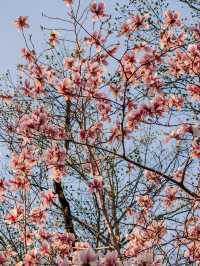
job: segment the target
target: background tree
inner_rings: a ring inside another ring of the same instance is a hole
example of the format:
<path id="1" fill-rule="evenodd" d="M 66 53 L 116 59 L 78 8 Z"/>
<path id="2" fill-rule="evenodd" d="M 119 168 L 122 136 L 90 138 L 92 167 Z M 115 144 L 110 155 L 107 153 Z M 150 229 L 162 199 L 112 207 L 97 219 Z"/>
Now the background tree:
<path id="1" fill-rule="evenodd" d="M 183 20 L 178 12 L 165 9 L 164 1 L 155 1 L 149 2 L 131 1 L 129 6 L 118 7 L 117 24 L 102 2 L 94 2 L 84 8 L 79 1 L 63 1 L 68 5 L 66 18 L 49 17 L 44 14 L 49 24 L 57 21 L 60 26 L 41 27 L 47 37 L 47 48 L 39 52 L 27 32 L 29 27 L 28 18 L 21 16 L 14 22 L 24 38 L 25 46 L 22 50 L 22 56 L 25 62 L 18 67 L 19 77 L 15 84 L 9 75 L 4 77 L 7 93 L 3 90 L 1 96 L 1 142 L 6 143 L 9 151 L 7 170 L 3 171 L 0 185 L 1 201 L 1 222 L 0 243 L 2 252 L 0 258 L 2 264 L 35 265 L 190 265 L 200 263 L 199 234 L 199 134 L 199 110 L 200 88 L 199 81 L 200 49 L 199 43 L 200 35 L 198 25 L 191 26 Z"/>

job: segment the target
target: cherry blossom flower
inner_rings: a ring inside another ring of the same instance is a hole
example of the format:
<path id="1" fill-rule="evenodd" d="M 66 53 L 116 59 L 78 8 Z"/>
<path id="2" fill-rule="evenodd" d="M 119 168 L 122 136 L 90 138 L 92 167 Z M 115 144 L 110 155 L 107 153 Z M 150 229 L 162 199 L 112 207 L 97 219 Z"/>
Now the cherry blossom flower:
<path id="1" fill-rule="evenodd" d="M 175 138 L 173 139 L 179 140 L 184 137 L 184 135 L 188 133 L 192 133 L 193 132 L 192 130 L 192 126 L 187 124 L 184 124 L 180 126 L 180 127 L 173 131 L 167 136 L 166 141 L 167 142 L 172 139 Z"/>
<path id="2" fill-rule="evenodd" d="M 103 181 L 103 177 L 101 176 L 95 176 L 93 179 L 93 181 L 89 183 L 89 190 L 91 193 L 94 192 L 98 192 L 103 190 L 104 183 Z"/>
<path id="3" fill-rule="evenodd" d="M 177 189 L 175 188 L 167 188 L 165 192 L 164 205 L 169 208 L 169 207 L 173 206 L 171 205 L 176 201 L 177 195 L 176 197 L 177 193 Z"/>
<path id="4" fill-rule="evenodd" d="M 29 63 L 32 63 L 36 60 L 36 56 L 35 51 L 30 51 L 25 48 L 24 47 L 21 51 L 22 57 L 26 59 Z"/>
<path id="5" fill-rule="evenodd" d="M 63 1 L 67 6 L 71 6 L 73 4 L 74 0 L 63 0 Z"/>
<path id="6" fill-rule="evenodd" d="M 48 257 L 51 253 L 51 249 L 49 244 L 47 243 L 42 243 L 42 245 L 39 251 L 42 256 L 44 256 Z"/>
<path id="7" fill-rule="evenodd" d="M 30 190 L 30 183 L 27 177 L 25 177 L 21 175 L 17 175 L 16 177 L 9 180 L 10 189 L 13 191 L 22 190 L 20 189 L 28 191 Z M 24 170 L 26 171 L 25 168 Z"/>
<path id="8" fill-rule="evenodd" d="M 183 108 L 184 104 L 184 98 L 181 96 L 172 95 L 169 99 L 169 107 L 174 107 L 179 111 Z"/>
<path id="9" fill-rule="evenodd" d="M 181 182 L 182 180 L 182 179 L 184 172 L 182 168 L 179 168 L 173 175 L 173 177 L 176 181 Z"/>
<path id="10" fill-rule="evenodd" d="M 50 34 L 49 40 L 49 44 L 53 47 L 54 47 L 58 44 L 59 40 L 59 36 L 58 32 L 54 31 L 53 30 Z"/>
<path id="11" fill-rule="evenodd" d="M 160 184 L 161 180 L 161 177 L 156 173 L 146 170 L 145 170 L 144 174 L 147 179 L 150 183 L 157 184 L 157 185 Z"/>
<path id="12" fill-rule="evenodd" d="M 0 95 L 0 99 L 4 102 L 8 104 L 11 104 L 13 100 L 13 96 L 7 94 L 7 96 L 5 93 L 4 95 Z"/>
<path id="13" fill-rule="evenodd" d="M 200 23 L 196 24 L 195 26 L 191 27 L 191 31 L 193 34 L 196 41 L 197 39 L 197 42 L 200 38 Z"/>
<path id="14" fill-rule="evenodd" d="M 17 154 L 13 155 L 11 163 L 11 165 L 16 172 L 16 173 L 20 173 L 21 175 L 28 174 L 33 167 L 36 163 L 36 159 L 31 149 L 27 147 L 21 151 L 21 152 L 19 156 Z M 16 177 L 16 182 L 20 182 L 21 177 Z M 17 180 L 18 178 L 18 181 Z"/>
<path id="15" fill-rule="evenodd" d="M 144 196 L 140 196 L 138 199 L 138 204 L 142 207 L 148 209 L 152 208 L 153 207 L 153 203 L 151 198 L 149 197 L 151 196 L 146 195 Z"/>
<path id="16" fill-rule="evenodd" d="M 66 57 L 66 59 L 65 57 L 63 61 L 64 69 L 67 70 L 78 71 L 78 63 L 76 59 L 77 58 L 70 57 Z"/>
<path id="17" fill-rule="evenodd" d="M 2 253 L 0 253 L 0 265 L 4 266 L 5 265 L 6 266 L 7 262 L 7 257 Z"/>
<path id="18" fill-rule="evenodd" d="M 78 266 L 90 265 L 93 266 L 93 265 L 95 266 L 97 259 L 97 257 L 95 253 L 92 249 L 88 249 L 86 250 L 80 251 L 76 253 L 75 254 L 73 261 L 74 264 Z"/>
<path id="19" fill-rule="evenodd" d="M 15 24 L 16 28 L 20 30 L 24 30 L 25 28 L 29 28 L 28 19 L 28 17 L 26 16 L 20 16 L 19 18 L 15 20 Z"/>
<path id="20" fill-rule="evenodd" d="M 33 209 L 32 209 L 30 214 L 30 218 L 29 219 L 32 224 L 43 224 L 43 223 L 46 219 L 47 218 L 47 214 L 44 209 L 40 208 L 41 207 L 37 207 Z"/>
<path id="21" fill-rule="evenodd" d="M 200 247 L 198 241 L 194 241 L 190 242 L 187 246 L 187 250 L 184 255 L 184 256 L 189 258 L 191 262 L 198 262 L 196 263 L 200 262 Z"/>
<path id="22" fill-rule="evenodd" d="M 188 85 L 187 88 L 188 93 L 191 95 L 192 99 L 192 100 L 196 101 L 200 101 L 200 86 L 198 85 Z"/>
<path id="23" fill-rule="evenodd" d="M 75 249 L 80 250 L 87 249 L 91 249 L 91 247 L 89 243 L 85 242 L 76 242 L 75 245 Z"/>
<path id="24" fill-rule="evenodd" d="M 131 21 L 131 26 L 133 31 L 137 31 L 142 28 L 143 29 L 148 29 L 149 25 L 147 21 L 149 17 L 149 14 L 139 15 L 139 14 L 137 15 L 132 17 L 130 23 Z"/>
<path id="25" fill-rule="evenodd" d="M 200 145 L 194 142 L 192 145 L 192 153 L 191 154 L 192 158 L 196 159 L 200 158 Z"/>
<path id="26" fill-rule="evenodd" d="M 52 204 L 57 198 L 58 197 L 54 194 L 52 190 L 49 190 L 47 191 L 43 193 L 42 192 L 42 196 L 43 206 L 46 207 L 50 207 Z"/>
<path id="27" fill-rule="evenodd" d="M 51 242 L 52 235 L 46 230 L 44 228 L 40 228 L 38 231 L 37 236 L 38 238 L 45 242 L 45 241 L 50 242 Z"/>
<path id="28" fill-rule="evenodd" d="M 101 265 L 104 266 L 120 266 L 123 264 L 121 264 L 119 259 L 118 256 L 118 255 L 116 251 L 114 252 L 108 252 L 103 260 Z"/>
<path id="29" fill-rule="evenodd" d="M 95 22 L 96 21 L 103 19 L 105 16 L 106 18 L 105 8 L 105 4 L 102 2 L 98 3 L 94 2 L 90 5 L 90 10 L 92 14 L 92 18 Z"/>
<path id="30" fill-rule="evenodd" d="M 143 251 L 145 252 L 141 252 L 134 261 L 135 265 L 140 266 L 146 265 L 151 266 L 160 266 L 163 264 L 160 264 L 159 260 L 155 258 L 155 257 L 152 251 Z"/>
<path id="31" fill-rule="evenodd" d="M 35 249 L 30 250 L 25 256 L 24 263 L 25 266 L 31 266 L 38 265 L 39 263 L 39 255 L 37 250 Z"/>
<path id="32" fill-rule="evenodd" d="M 166 11 L 164 15 L 165 15 L 164 24 L 165 22 L 166 27 L 172 28 L 173 27 L 179 27 L 181 26 L 180 15 L 178 12 L 174 12 L 174 11 L 169 10 L 167 11 Z"/>
<path id="33" fill-rule="evenodd" d="M 22 219 L 23 214 L 24 210 L 20 207 L 15 207 L 17 208 L 12 209 L 9 213 L 5 218 L 6 222 L 9 224 L 13 224 L 17 223 L 20 219 Z"/>
<path id="34" fill-rule="evenodd" d="M 22 242 L 26 241 L 26 244 L 29 245 L 33 244 L 35 235 L 34 233 L 28 230 L 26 230 L 26 233 L 22 232 L 19 238 Z"/>
<path id="35" fill-rule="evenodd" d="M 57 89 L 58 89 L 58 92 L 64 96 L 67 100 L 71 100 L 73 93 L 73 87 L 72 82 L 69 78 L 65 78 L 59 85 Z"/>
<path id="36" fill-rule="evenodd" d="M 87 37 L 84 39 L 86 44 L 89 45 L 95 45 L 97 53 L 98 52 L 100 52 L 101 51 L 101 47 L 105 41 L 105 38 L 102 37 L 99 32 L 93 32 L 91 35 L 91 37 Z"/>

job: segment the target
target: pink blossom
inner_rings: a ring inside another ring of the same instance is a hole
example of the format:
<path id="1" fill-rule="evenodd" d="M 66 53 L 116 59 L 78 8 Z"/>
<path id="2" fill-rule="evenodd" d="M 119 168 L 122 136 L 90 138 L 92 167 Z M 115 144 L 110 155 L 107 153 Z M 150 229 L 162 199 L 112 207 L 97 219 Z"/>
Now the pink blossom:
<path id="1" fill-rule="evenodd" d="M 99 3 L 93 2 L 90 7 L 90 12 L 91 10 L 93 20 L 96 21 L 100 20 L 106 16 L 105 11 L 105 4 L 102 2 Z"/>
<path id="2" fill-rule="evenodd" d="M 5 218 L 6 222 L 9 224 L 13 224 L 17 223 L 21 218 L 22 220 L 24 210 L 20 207 L 15 207 L 17 208 L 12 209 L 9 213 Z"/>
<path id="3" fill-rule="evenodd" d="M 112 252 L 108 252 L 105 257 L 102 261 L 101 265 L 104 266 L 119 266 L 123 265 L 121 264 L 116 251 Z"/>
<path id="4" fill-rule="evenodd" d="M 39 258 L 38 253 L 36 249 L 34 249 L 30 250 L 25 256 L 24 263 L 25 266 L 34 266 L 39 264 Z"/>
<path id="5" fill-rule="evenodd" d="M 53 47 L 55 47 L 59 42 L 59 36 L 58 32 L 54 31 L 53 30 L 50 34 L 49 40 L 49 44 Z"/>
<path id="6" fill-rule="evenodd" d="M 151 183 L 158 184 L 156 185 L 160 184 L 161 180 L 161 177 L 156 173 L 146 170 L 145 170 L 144 174 L 148 181 Z"/>
<path id="7" fill-rule="evenodd" d="M 7 265 L 7 260 L 6 256 L 2 253 L 0 253 L 0 265 L 2 266 L 6 265 L 5 266 Z"/>
<path id="8" fill-rule="evenodd" d="M 29 219 L 31 223 L 36 224 L 41 224 L 45 221 L 47 217 L 47 213 L 44 211 L 45 210 L 39 207 L 35 207 L 37 208 L 32 209 L 30 213 L 30 217 Z"/>
<path id="9" fill-rule="evenodd" d="M 80 251 L 74 254 L 75 255 L 74 260 L 75 265 L 80 266 L 90 265 L 93 266 L 93 265 L 95 266 L 96 260 L 97 262 L 97 257 L 95 253 L 92 249 L 88 249 L 86 250 Z"/>
<path id="10" fill-rule="evenodd" d="M 165 15 L 165 19 L 164 22 L 167 28 L 168 27 L 170 28 L 175 27 L 179 27 L 181 26 L 180 15 L 178 12 L 174 12 L 174 11 L 173 11 L 170 10 L 166 11 L 164 15 Z"/>
<path id="11" fill-rule="evenodd" d="M 187 88 L 188 93 L 192 96 L 192 100 L 196 101 L 200 101 L 200 86 L 198 85 L 192 84 L 194 85 L 190 84 L 192 85 L 188 85 Z"/>
<path id="12" fill-rule="evenodd" d="M 73 93 L 73 87 L 72 82 L 69 78 L 65 78 L 58 86 L 57 88 L 59 93 L 63 95 L 67 100 L 71 100 Z"/>
<path id="13" fill-rule="evenodd" d="M 57 198 L 58 197 L 54 194 L 52 190 L 49 190 L 47 191 L 43 193 L 42 192 L 42 196 L 43 206 L 46 207 L 50 207 L 52 204 Z"/>
<path id="14" fill-rule="evenodd" d="M 71 6 L 73 4 L 74 0 L 63 0 L 63 1 L 67 6 Z"/>
<path id="15" fill-rule="evenodd" d="M 35 51 L 30 51 L 25 48 L 24 47 L 21 51 L 22 57 L 26 59 L 29 63 L 33 63 L 35 61 L 36 57 Z"/>
<path id="16" fill-rule="evenodd" d="M 167 207 L 171 207 L 174 202 L 176 201 L 177 195 L 177 189 L 175 188 L 167 188 L 165 192 L 164 205 Z"/>
<path id="17" fill-rule="evenodd" d="M 191 154 L 192 158 L 196 159 L 200 158 L 200 145 L 194 142 L 192 146 L 192 153 Z"/>
<path id="18" fill-rule="evenodd" d="M 16 28 L 20 30 L 24 30 L 25 28 L 29 28 L 28 19 L 28 17 L 26 16 L 19 16 L 21 17 L 17 17 L 19 18 L 15 20 L 15 24 Z"/>
<path id="19" fill-rule="evenodd" d="M 148 209 L 152 208 L 153 206 L 153 202 L 151 198 L 149 197 L 151 196 L 146 195 L 144 196 L 140 196 L 138 199 L 138 204 L 142 207 Z"/>
<path id="20" fill-rule="evenodd" d="M 89 190 L 91 193 L 94 192 L 98 192 L 103 190 L 104 183 L 103 181 L 103 177 L 101 176 L 95 176 L 92 182 L 89 183 Z"/>

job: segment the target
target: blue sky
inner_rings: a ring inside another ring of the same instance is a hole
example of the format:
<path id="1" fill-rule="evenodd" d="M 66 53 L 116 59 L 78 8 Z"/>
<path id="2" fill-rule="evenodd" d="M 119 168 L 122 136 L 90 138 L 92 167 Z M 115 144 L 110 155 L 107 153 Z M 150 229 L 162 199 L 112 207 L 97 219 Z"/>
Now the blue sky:
<path id="1" fill-rule="evenodd" d="M 42 12 L 50 16 L 66 17 L 67 9 L 62 0 L 8 0 L 0 2 L 0 30 L 1 34 L 0 49 L 0 57 L 1 61 L 0 68 L 0 73 L 4 72 L 8 69 L 14 70 L 16 65 L 20 62 L 20 49 L 25 46 L 21 35 L 14 26 L 14 20 L 21 15 L 24 16 L 29 16 L 30 25 L 31 25 L 30 31 L 33 35 L 33 40 L 37 47 L 41 47 L 43 42 L 42 33 L 41 35 L 40 26 L 41 24 L 45 24 L 46 20 L 42 16 Z M 114 10 L 116 0 L 103 0 L 106 4 L 109 13 L 112 13 Z M 179 9 L 180 7 L 177 0 L 169 0 L 170 4 L 173 9 Z M 82 5 L 87 5 L 91 0 L 81 0 Z M 125 4 L 129 0 L 117 0 L 121 4 Z"/>
<path id="2" fill-rule="evenodd" d="M 8 69 L 14 69 L 17 63 L 20 63 L 20 51 L 24 44 L 21 34 L 15 29 L 14 24 L 14 20 L 21 15 L 24 16 L 29 16 L 29 19 L 31 27 L 29 31 L 33 34 L 33 39 L 35 44 L 41 46 L 43 41 L 42 35 L 40 29 L 40 25 L 46 22 L 44 18 L 42 18 L 42 12 L 50 16 L 66 17 L 67 7 L 64 5 L 62 0 L 7 0 L 5 1 L 1 1 L 0 6 L 0 30 L 1 34 L 0 49 L 0 57 L 1 61 L 0 68 L 0 73 L 4 72 Z M 113 9 L 115 0 L 104 0 L 109 10 Z M 91 1 L 88 0 L 81 0 L 84 6 Z M 122 1 L 123 3 L 128 1 Z"/>
<path id="3" fill-rule="evenodd" d="M 0 50 L 0 59 L 1 57 L 0 72 L 4 71 L 9 68 L 13 68 L 20 60 L 20 50 L 24 45 L 23 40 L 21 35 L 15 28 L 13 22 L 15 19 L 21 15 L 24 16 L 29 16 L 30 25 L 31 25 L 30 31 L 33 35 L 34 41 L 42 41 L 42 36 L 40 30 L 40 25 L 43 21 L 42 16 L 42 12 L 46 13 L 50 15 L 65 15 L 66 9 L 61 0 L 38 0 L 34 1 L 28 0 L 16 0 L 18 1 L 10 0 L 5 0 L 0 5 L 0 29 L 1 33 Z"/>

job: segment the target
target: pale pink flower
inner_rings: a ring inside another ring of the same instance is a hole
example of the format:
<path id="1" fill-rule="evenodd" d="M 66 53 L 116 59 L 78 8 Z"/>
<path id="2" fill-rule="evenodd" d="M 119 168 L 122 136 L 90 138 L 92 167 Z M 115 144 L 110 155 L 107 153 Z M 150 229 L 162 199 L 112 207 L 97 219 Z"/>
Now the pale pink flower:
<path id="1" fill-rule="evenodd" d="M 160 175 L 151 171 L 145 170 L 144 173 L 145 176 L 150 183 L 153 183 L 158 185 L 159 183 L 160 185 L 161 179 Z"/>
<path id="2" fill-rule="evenodd" d="M 149 14 L 141 15 L 140 16 L 139 14 L 134 16 L 130 19 L 131 29 L 132 31 L 136 31 L 142 29 L 148 29 L 149 25 L 147 21 L 149 17 Z"/>
<path id="3" fill-rule="evenodd" d="M 89 190 L 91 193 L 94 192 L 98 192 L 103 190 L 104 183 L 103 181 L 103 177 L 101 176 L 95 176 L 92 182 L 89 183 Z"/>
<path id="4" fill-rule="evenodd" d="M 121 264 L 116 251 L 112 252 L 108 252 L 105 257 L 102 261 L 101 266 L 119 266 L 123 265 Z"/>
<path id="5" fill-rule="evenodd" d="M 19 18 L 15 20 L 15 24 L 16 28 L 20 30 L 24 30 L 25 28 L 29 28 L 28 19 L 28 17 L 26 16 L 19 16 L 21 17 L 17 17 Z"/>
<path id="6" fill-rule="evenodd" d="M 51 190 L 49 190 L 43 193 L 42 194 L 42 198 L 43 206 L 46 207 L 50 207 L 52 204 L 57 198 L 57 197 L 53 191 Z"/>
<path id="7" fill-rule="evenodd" d="M 176 201 L 177 195 L 177 189 L 175 188 L 170 188 L 172 187 L 168 188 L 165 190 L 165 192 L 164 205 L 169 208 L 170 208 L 175 201 Z"/>
<path id="8" fill-rule="evenodd" d="M 0 253 L 0 265 L 2 266 L 6 265 L 5 266 L 7 265 L 7 260 L 8 258 L 2 253 Z"/>
<path id="9" fill-rule="evenodd" d="M 78 64 L 75 58 L 71 57 L 66 57 L 68 58 L 64 58 L 63 63 L 65 71 L 66 70 L 70 70 L 77 71 L 78 69 Z"/>
<path id="10" fill-rule="evenodd" d="M 153 202 L 149 195 L 144 195 L 146 196 L 142 196 L 138 197 L 138 201 L 137 199 L 139 205 L 144 208 L 147 209 L 149 209 L 153 207 Z"/>
<path id="11" fill-rule="evenodd" d="M 90 7 L 90 12 L 91 10 L 93 20 L 95 21 L 100 20 L 106 16 L 105 11 L 105 3 L 101 2 L 99 3 L 93 2 Z"/>
<path id="12" fill-rule="evenodd" d="M 196 101 L 200 101 L 200 85 L 191 84 L 187 86 L 187 90 L 190 95 L 191 95 L 192 99 L 192 100 Z"/>
<path id="13" fill-rule="evenodd" d="M 39 265 L 39 255 L 37 250 L 35 249 L 31 249 L 33 250 L 29 250 L 27 254 L 25 256 L 24 262 L 24 266 L 32 266 Z"/>
<path id="14" fill-rule="evenodd" d="M 75 252 L 75 254 L 73 255 L 75 255 L 73 259 L 74 259 L 74 265 L 80 266 L 84 266 L 87 265 L 94 266 L 92 265 L 96 266 L 97 258 L 97 257 L 95 253 L 92 249 L 86 249 L 88 250 L 78 251 L 80 252 Z"/>
<path id="15" fill-rule="evenodd" d="M 74 0 L 63 0 L 63 1 L 67 6 L 71 6 L 73 4 Z"/>
<path id="16" fill-rule="evenodd" d="M 138 266 L 162 266 L 162 264 L 160 264 L 159 260 L 156 259 L 152 251 L 144 251 L 139 254 L 138 255 L 134 260 L 135 266 L 137 265 Z"/>
<path id="17" fill-rule="evenodd" d="M 91 247 L 89 243 L 85 242 L 76 242 L 75 245 L 75 249 L 79 250 L 86 249 L 90 249 Z"/>
<path id="18" fill-rule="evenodd" d="M 23 243 L 26 239 L 26 244 L 30 246 L 32 244 L 33 244 L 35 236 L 35 233 L 32 232 L 28 230 L 27 229 L 25 234 L 25 232 L 21 232 L 21 233 L 19 237 L 19 238 Z"/>
<path id="19" fill-rule="evenodd" d="M 192 145 L 192 150 L 191 157 L 195 159 L 196 159 L 200 158 L 200 145 L 194 142 Z"/>
<path id="20" fill-rule="evenodd" d="M 29 63 L 33 63 L 36 59 L 36 56 L 35 51 L 30 51 L 26 49 L 28 48 L 22 48 L 21 53 L 23 58 L 25 58 Z"/>
<path id="21" fill-rule="evenodd" d="M 53 47 L 54 47 L 58 44 L 59 40 L 59 36 L 58 32 L 54 31 L 53 30 L 50 34 L 49 40 L 49 44 Z"/>
<path id="22" fill-rule="evenodd" d="M 13 209 L 9 212 L 9 213 L 5 218 L 6 222 L 9 224 L 13 224 L 17 223 L 21 218 L 22 220 L 24 210 L 23 209 L 22 207 L 17 207 Z"/>
<path id="23" fill-rule="evenodd" d="M 72 98 L 73 94 L 73 86 L 72 82 L 69 78 L 65 78 L 58 86 L 57 88 L 58 92 L 64 96 L 67 100 L 70 100 Z"/>
<path id="24" fill-rule="evenodd" d="M 179 27 L 181 26 L 180 15 L 179 13 L 174 11 L 169 10 L 165 12 L 164 16 L 165 18 L 164 17 L 164 22 L 167 28 L 168 27 L 170 28 L 175 27 Z"/>
<path id="25" fill-rule="evenodd" d="M 30 218 L 29 218 L 31 223 L 36 224 L 41 224 L 45 221 L 47 217 L 47 213 L 44 211 L 45 210 L 39 207 L 37 207 L 33 209 L 32 210 L 30 214 Z"/>
<path id="26" fill-rule="evenodd" d="M 181 96 L 175 95 L 171 95 L 169 99 L 169 107 L 174 107 L 179 111 L 183 108 L 184 104 L 184 98 Z"/>

